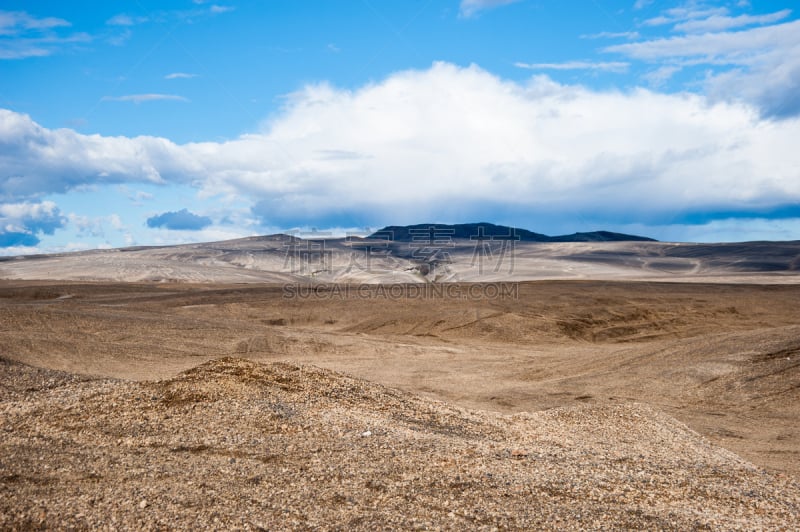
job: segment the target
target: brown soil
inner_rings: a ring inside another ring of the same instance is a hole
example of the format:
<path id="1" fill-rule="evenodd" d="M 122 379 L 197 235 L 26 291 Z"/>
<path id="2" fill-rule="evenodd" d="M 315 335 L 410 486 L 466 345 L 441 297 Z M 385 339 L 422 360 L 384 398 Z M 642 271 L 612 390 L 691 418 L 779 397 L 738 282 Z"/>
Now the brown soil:
<path id="1" fill-rule="evenodd" d="M 489 298 L 495 291 L 458 284 L 460 291 L 407 298 L 378 287 L 348 291 L 331 287 L 312 293 L 261 285 L 68 284 L 4 281 L 0 291 L 0 528 L 63 527 L 361 528 L 626 527 L 653 528 L 791 528 L 800 510 L 800 433 L 797 428 L 800 395 L 800 286 L 716 285 L 630 282 L 539 282 L 505 286 L 510 298 Z"/>

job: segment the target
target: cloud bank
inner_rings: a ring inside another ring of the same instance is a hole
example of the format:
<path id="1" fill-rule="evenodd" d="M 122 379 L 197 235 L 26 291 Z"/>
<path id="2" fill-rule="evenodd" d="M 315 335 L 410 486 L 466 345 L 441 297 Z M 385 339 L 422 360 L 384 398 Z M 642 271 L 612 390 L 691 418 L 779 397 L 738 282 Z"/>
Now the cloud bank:
<path id="1" fill-rule="evenodd" d="M 581 219 L 598 223 L 699 223 L 697 212 L 737 213 L 737 217 L 795 217 L 791 206 L 800 203 L 800 121 L 794 117 L 778 121 L 762 118 L 757 108 L 742 102 L 728 102 L 691 94 L 662 94 L 644 89 L 605 92 L 558 84 L 546 76 L 535 76 L 522 83 L 505 80 L 479 68 L 437 63 L 428 69 L 399 72 L 379 82 L 351 91 L 321 83 L 309 85 L 288 97 L 284 108 L 264 123 L 261 130 L 226 142 L 176 144 L 164 138 L 86 136 L 69 129 L 46 129 L 22 114 L 0 109 L 0 203 L 33 204 L 45 196 L 95 184 L 132 183 L 180 184 L 194 187 L 202 197 L 243 198 L 266 227 L 307 225 L 349 227 L 395 223 L 511 218 L 535 228 L 538 220 Z"/>

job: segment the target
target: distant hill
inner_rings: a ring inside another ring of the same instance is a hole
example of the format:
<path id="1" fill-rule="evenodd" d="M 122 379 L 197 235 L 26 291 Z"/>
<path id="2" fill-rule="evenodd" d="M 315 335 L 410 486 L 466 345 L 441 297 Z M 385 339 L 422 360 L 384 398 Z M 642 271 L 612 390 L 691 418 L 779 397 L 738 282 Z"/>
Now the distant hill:
<path id="1" fill-rule="evenodd" d="M 510 239 L 526 242 L 579 242 L 642 241 L 657 242 L 651 238 L 606 231 L 582 232 L 569 235 L 551 236 L 523 229 L 483 222 L 477 223 L 455 224 L 419 224 L 403 226 L 388 226 L 372 234 L 369 238 L 389 240 L 400 242 L 409 242 L 417 240 L 466 239 L 478 240 L 482 238 L 497 240 Z"/>
<path id="2" fill-rule="evenodd" d="M 570 235 L 565 235 L 549 237 L 549 242 L 601 242 L 624 241 L 640 241 L 657 242 L 657 240 L 652 238 L 634 235 L 605 231 L 595 231 L 591 232 L 577 232 Z"/>

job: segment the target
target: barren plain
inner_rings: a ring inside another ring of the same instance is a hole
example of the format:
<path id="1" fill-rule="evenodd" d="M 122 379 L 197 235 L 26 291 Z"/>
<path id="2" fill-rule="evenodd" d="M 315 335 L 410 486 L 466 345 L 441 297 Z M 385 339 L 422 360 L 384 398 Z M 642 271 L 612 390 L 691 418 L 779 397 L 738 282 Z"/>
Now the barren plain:
<path id="1" fill-rule="evenodd" d="M 361 278 L 344 263 L 319 271 L 233 266 L 217 257 L 199 260 L 173 248 L 105 252 L 106 262 L 84 259 L 91 254 L 6 260 L 0 268 L 0 446 L 0 529 L 34 528 L 404 529 L 634 528 L 795 529 L 800 511 L 800 313 L 796 242 L 771 258 L 757 249 L 722 252 L 665 252 L 667 244 L 611 244 L 548 245 L 519 253 L 516 274 L 536 272 L 531 256 L 571 278 L 507 283 L 429 283 L 436 270 L 457 280 L 469 277 L 466 259 L 422 270 L 411 261 L 390 263 L 366 285 L 340 283 Z M 161 262 L 162 282 L 134 282 L 140 272 L 155 272 L 142 257 L 126 262 L 125 253 L 173 254 Z M 392 278 L 413 283 L 385 285 Z"/>

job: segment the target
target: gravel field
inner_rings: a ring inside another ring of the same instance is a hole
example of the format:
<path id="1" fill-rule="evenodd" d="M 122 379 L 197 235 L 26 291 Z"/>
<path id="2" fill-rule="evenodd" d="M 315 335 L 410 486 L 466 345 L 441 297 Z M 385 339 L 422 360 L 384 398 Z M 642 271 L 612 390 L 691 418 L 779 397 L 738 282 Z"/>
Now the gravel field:
<path id="1" fill-rule="evenodd" d="M 347 298 L 329 284 L 309 297 L 287 297 L 284 285 L 1 281 L 0 286 L 0 530 L 63 529 L 373 530 L 378 529 L 633 529 L 794 530 L 800 519 L 800 431 L 800 285 L 555 281 L 501 285 L 515 290 L 512 298 L 462 298 L 478 285 L 449 285 L 452 291 L 437 297 L 385 297 L 382 285 L 355 292 L 359 297 Z"/>
<path id="2" fill-rule="evenodd" d="M 304 529 L 587 529 L 793 529 L 800 511 L 800 486 L 790 476 L 768 473 L 713 444 L 671 417 L 645 405 L 583 406 L 512 415 L 466 410 L 323 369 L 280 362 L 265 364 L 224 357 L 165 380 L 140 382 L 88 378 L 3 361 L 0 419 L 0 528 L 11 531 L 44 528 L 109 529 L 240 529 L 245 530 Z"/>

